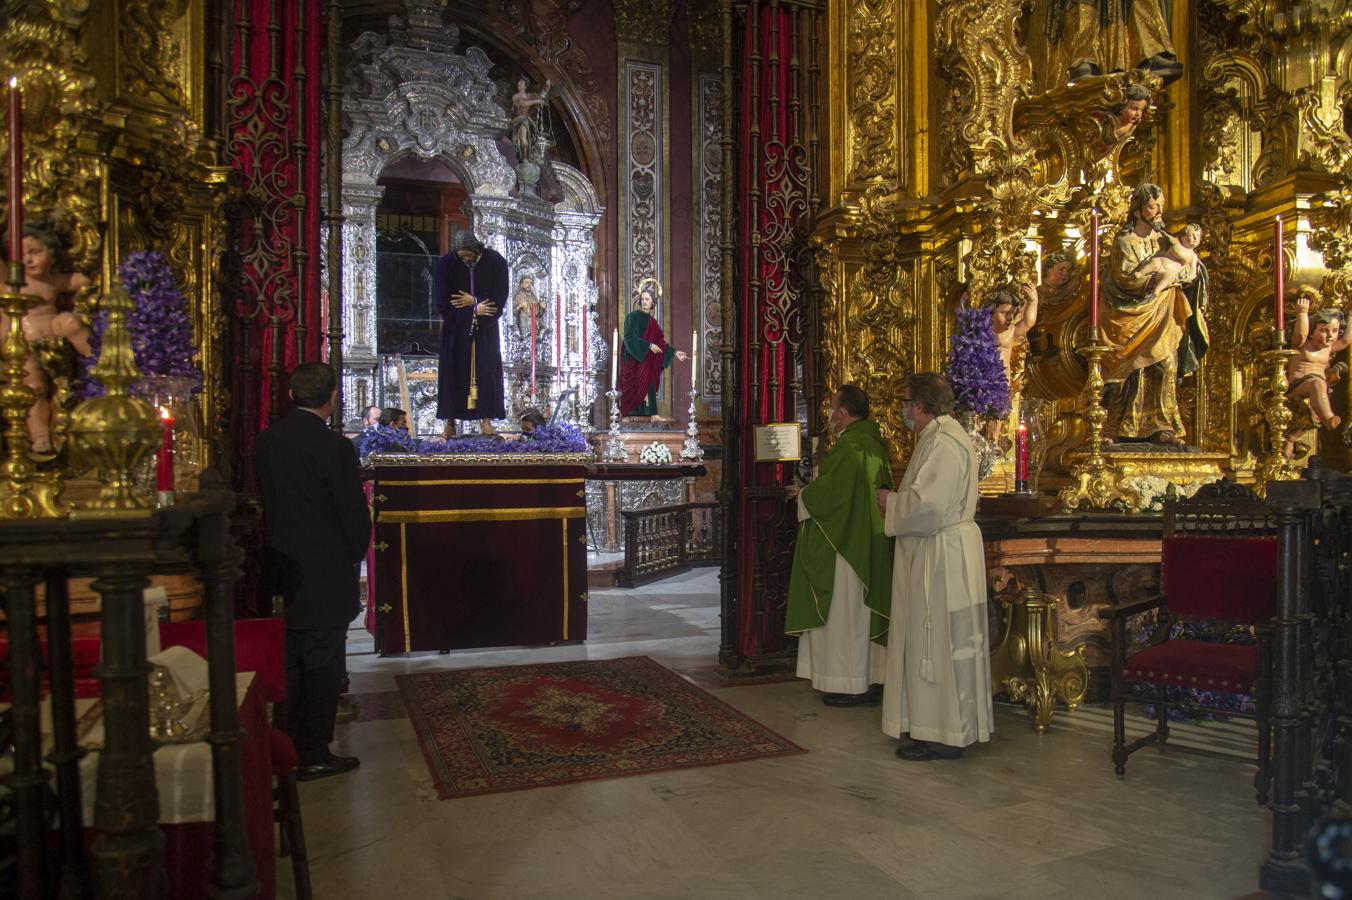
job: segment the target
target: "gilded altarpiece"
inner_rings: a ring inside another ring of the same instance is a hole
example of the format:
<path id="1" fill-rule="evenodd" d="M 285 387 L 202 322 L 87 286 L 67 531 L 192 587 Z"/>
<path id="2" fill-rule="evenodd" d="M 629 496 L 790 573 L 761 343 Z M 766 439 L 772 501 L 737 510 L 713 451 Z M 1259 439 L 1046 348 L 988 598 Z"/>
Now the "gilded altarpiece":
<path id="1" fill-rule="evenodd" d="M 899 380 L 906 372 L 941 369 L 958 299 L 976 303 L 1002 284 L 1038 281 L 1038 263 L 1059 252 L 1075 261 L 1071 283 L 1055 293 L 1044 288 L 1039 322 L 1032 334 L 1026 390 L 1055 407 L 1045 485 L 1070 484 L 1088 432 L 1083 346 L 1087 339 L 1089 212 L 1100 211 L 1103 262 L 1134 186 L 1150 180 L 1164 187 L 1170 231 L 1196 220 L 1205 233 L 1199 253 L 1210 277 L 1211 345 L 1199 372 L 1182 380 L 1178 397 L 1193 456 L 1162 462 L 1122 457 L 1102 503 L 1135 510 L 1150 500 L 1147 482 L 1157 477 L 1191 486 L 1226 473 L 1242 480 L 1290 473 L 1292 464 L 1273 457 L 1274 376 L 1272 323 L 1273 219 L 1285 216 L 1287 289 L 1317 290 L 1320 304 L 1346 309 L 1339 236 L 1346 231 L 1348 137 L 1341 120 L 1346 78 L 1334 60 L 1345 29 L 1333 19 L 1297 21 L 1226 0 L 1174 5 L 1168 24 L 1187 76 L 1166 86 L 1147 71 L 1094 77 L 1038 94 L 1022 30 L 1025 3 L 958 0 L 921 4 L 863 0 L 831 7 L 826 54 L 828 95 L 842 101 L 829 111 L 830 155 L 826 195 L 816 234 L 824 293 L 813 352 L 819 386 L 851 381 L 868 386 L 889 439 L 906 446 L 897 400 Z M 1131 90 L 1151 97 L 1139 124 L 1104 132 Z M 1320 447 L 1325 460 L 1342 460 L 1341 442 L 1325 433 Z M 825 403 L 817 404 L 813 425 L 820 425 Z"/>
<path id="2" fill-rule="evenodd" d="M 0 13 L 0 55 L 24 96 L 24 219 L 49 224 L 69 251 L 76 270 L 89 277 L 94 287 L 76 298 L 76 313 L 88 321 L 97 314 L 97 298 L 117 282 L 117 266 L 132 250 L 157 249 L 168 255 L 188 305 L 205 386 L 197 401 L 201 432 L 180 434 L 179 452 L 194 474 L 217 455 L 229 397 L 222 379 L 222 341 L 226 327 L 219 296 L 219 255 L 225 243 L 222 202 L 227 190 L 228 171 L 217 163 L 222 134 L 217 92 L 210 76 L 216 24 L 205 0 L 170 5 L 150 0 L 116 0 L 25 3 L 8 0 Z M 68 424 L 73 373 L 58 366 L 47 371 L 54 386 L 56 440 L 60 444 Z M 80 473 L 50 472 L 51 478 Z"/>

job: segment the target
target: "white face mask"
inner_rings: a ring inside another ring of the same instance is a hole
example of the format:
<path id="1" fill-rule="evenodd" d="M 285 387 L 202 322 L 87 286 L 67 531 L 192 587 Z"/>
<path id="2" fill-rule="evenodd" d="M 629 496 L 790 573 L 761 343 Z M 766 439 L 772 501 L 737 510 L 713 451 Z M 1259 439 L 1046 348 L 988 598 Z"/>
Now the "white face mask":
<path id="1" fill-rule="evenodd" d="M 905 427 L 912 432 L 916 432 L 916 426 L 910 411 L 911 408 L 908 404 L 903 413 L 903 419 Z"/>
<path id="2" fill-rule="evenodd" d="M 832 435 L 839 435 L 843 428 L 840 423 L 842 418 L 840 414 L 841 410 L 839 408 L 831 409 L 828 419 L 828 426 Z"/>

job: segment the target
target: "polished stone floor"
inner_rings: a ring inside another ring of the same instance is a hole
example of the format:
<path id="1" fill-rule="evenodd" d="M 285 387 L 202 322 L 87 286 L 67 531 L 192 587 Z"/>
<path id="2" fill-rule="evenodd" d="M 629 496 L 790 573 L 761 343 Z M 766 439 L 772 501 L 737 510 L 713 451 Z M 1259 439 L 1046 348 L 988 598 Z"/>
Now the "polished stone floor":
<path id="1" fill-rule="evenodd" d="M 396 673 L 440 668 L 644 655 L 708 685 L 718 645 L 717 579 L 715 570 L 699 570 L 638 590 L 592 590 L 590 636 L 586 645 L 431 654 L 385 659 L 357 651 L 349 659 L 354 691 L 364 700 L 357 721 L 340 726 L 336 750 L 362 757 L 358 772 L 300 786 L 316 897 L 484 900 L 633 900 L 901 898 L 1189 898 L 1235 898 L 1255 891 L 1268 817 L 1253 801 L 1250 767 L 1239 760 L 1147 749 L 1133 757 L 1124 781 L 1113 776 L 1102 710 L 1058 715 L 1052 733 L 1037 737 L 1020 709 L 997 707 L 995 739 L 956 762 L 905 763 L 892 756 L 895 743 L 879 732 L 877 710 L 827 710 L 807 684 L 797 681 L 714 688 L 713 694 L 811 751 L 792 757 L 444 801 L 438 801 L 410 723 L 390 701 Z M 293 897 L 289 860 L 278 860 L 279 897 Z"/>

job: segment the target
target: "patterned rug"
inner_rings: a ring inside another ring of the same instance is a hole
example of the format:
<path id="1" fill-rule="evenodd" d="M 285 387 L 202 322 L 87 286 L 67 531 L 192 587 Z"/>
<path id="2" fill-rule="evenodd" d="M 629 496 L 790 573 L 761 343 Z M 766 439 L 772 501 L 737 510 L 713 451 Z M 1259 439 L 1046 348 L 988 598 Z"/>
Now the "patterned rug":
<path id="1" fill-rule="evenodd" d="M 396 676 L 439 796 L 443 799 L 783 756 L 807 752 L 648 658 L 633 658 L 445 671 Z"/>

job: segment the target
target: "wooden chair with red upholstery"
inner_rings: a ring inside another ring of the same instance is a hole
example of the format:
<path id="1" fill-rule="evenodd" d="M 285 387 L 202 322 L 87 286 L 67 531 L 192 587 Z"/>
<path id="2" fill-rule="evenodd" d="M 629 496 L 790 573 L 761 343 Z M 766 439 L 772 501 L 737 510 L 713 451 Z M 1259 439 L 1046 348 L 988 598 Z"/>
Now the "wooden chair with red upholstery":
<path id="1" fill-rule="evenodd" d="M 1206 488 L 1193 499 L 1166 503 L 1161 565 L 1161 595 L 1119 603 L 1101 610 L 1099 616 L 1109 622 L 1112 642 L 1111 693 L 1114 712 L 1113 760 L 1117 775 L 1124 776 L 1128 756 L 1149 743 L 1159 743 L 1161 751 L 1169 736 L 1168 710 L 1177 707 L 1256 719 L 1258 732 L 1257 767 L 1254 782 L 1258 803 L 1266 804 L 1270 778 L 1270 734 L 1269 717 L 1271 624 L 1276 611 L 1278 544 L 1270 508 L 1248 490 L 1229 482 Z M 1254 643 L 1233 643 L 1169 636 L 1176 622 L 1248 628 Z M 1249 696 L 1254 702 L 1254 713 L 1170 700 L 1169 688 Z M 1127 743 L 1124 707 L 1129 700 L 1155 704 L 1156 730 Z M 1132 617 L 1151 611 L 1158 612 L 1151 644 L 1132 654 L 1127 624 Z M 1154 696 L 1128 696 L 1128 682 L 1154 686 Z"/>
<path id="2" fill-rule="evenodd" d="M 291 740 L 284 730 L 286 689 L 285 623 L 279 618 L 236 620 L 236 668 L 242 672 L 254 672 L 273 707 L 273 726 L 269 735 L 273 777 L 274 820 L 280 828 L 280 854 L 291 858 L 297 900 L 310 900 L 312 893 L 307 853 L 298 795 L 298 757 Z M 205 657 L 206 653 L 205 622 L 161 623 L 160 634 L 162 646 L 182 645 Z"/>

